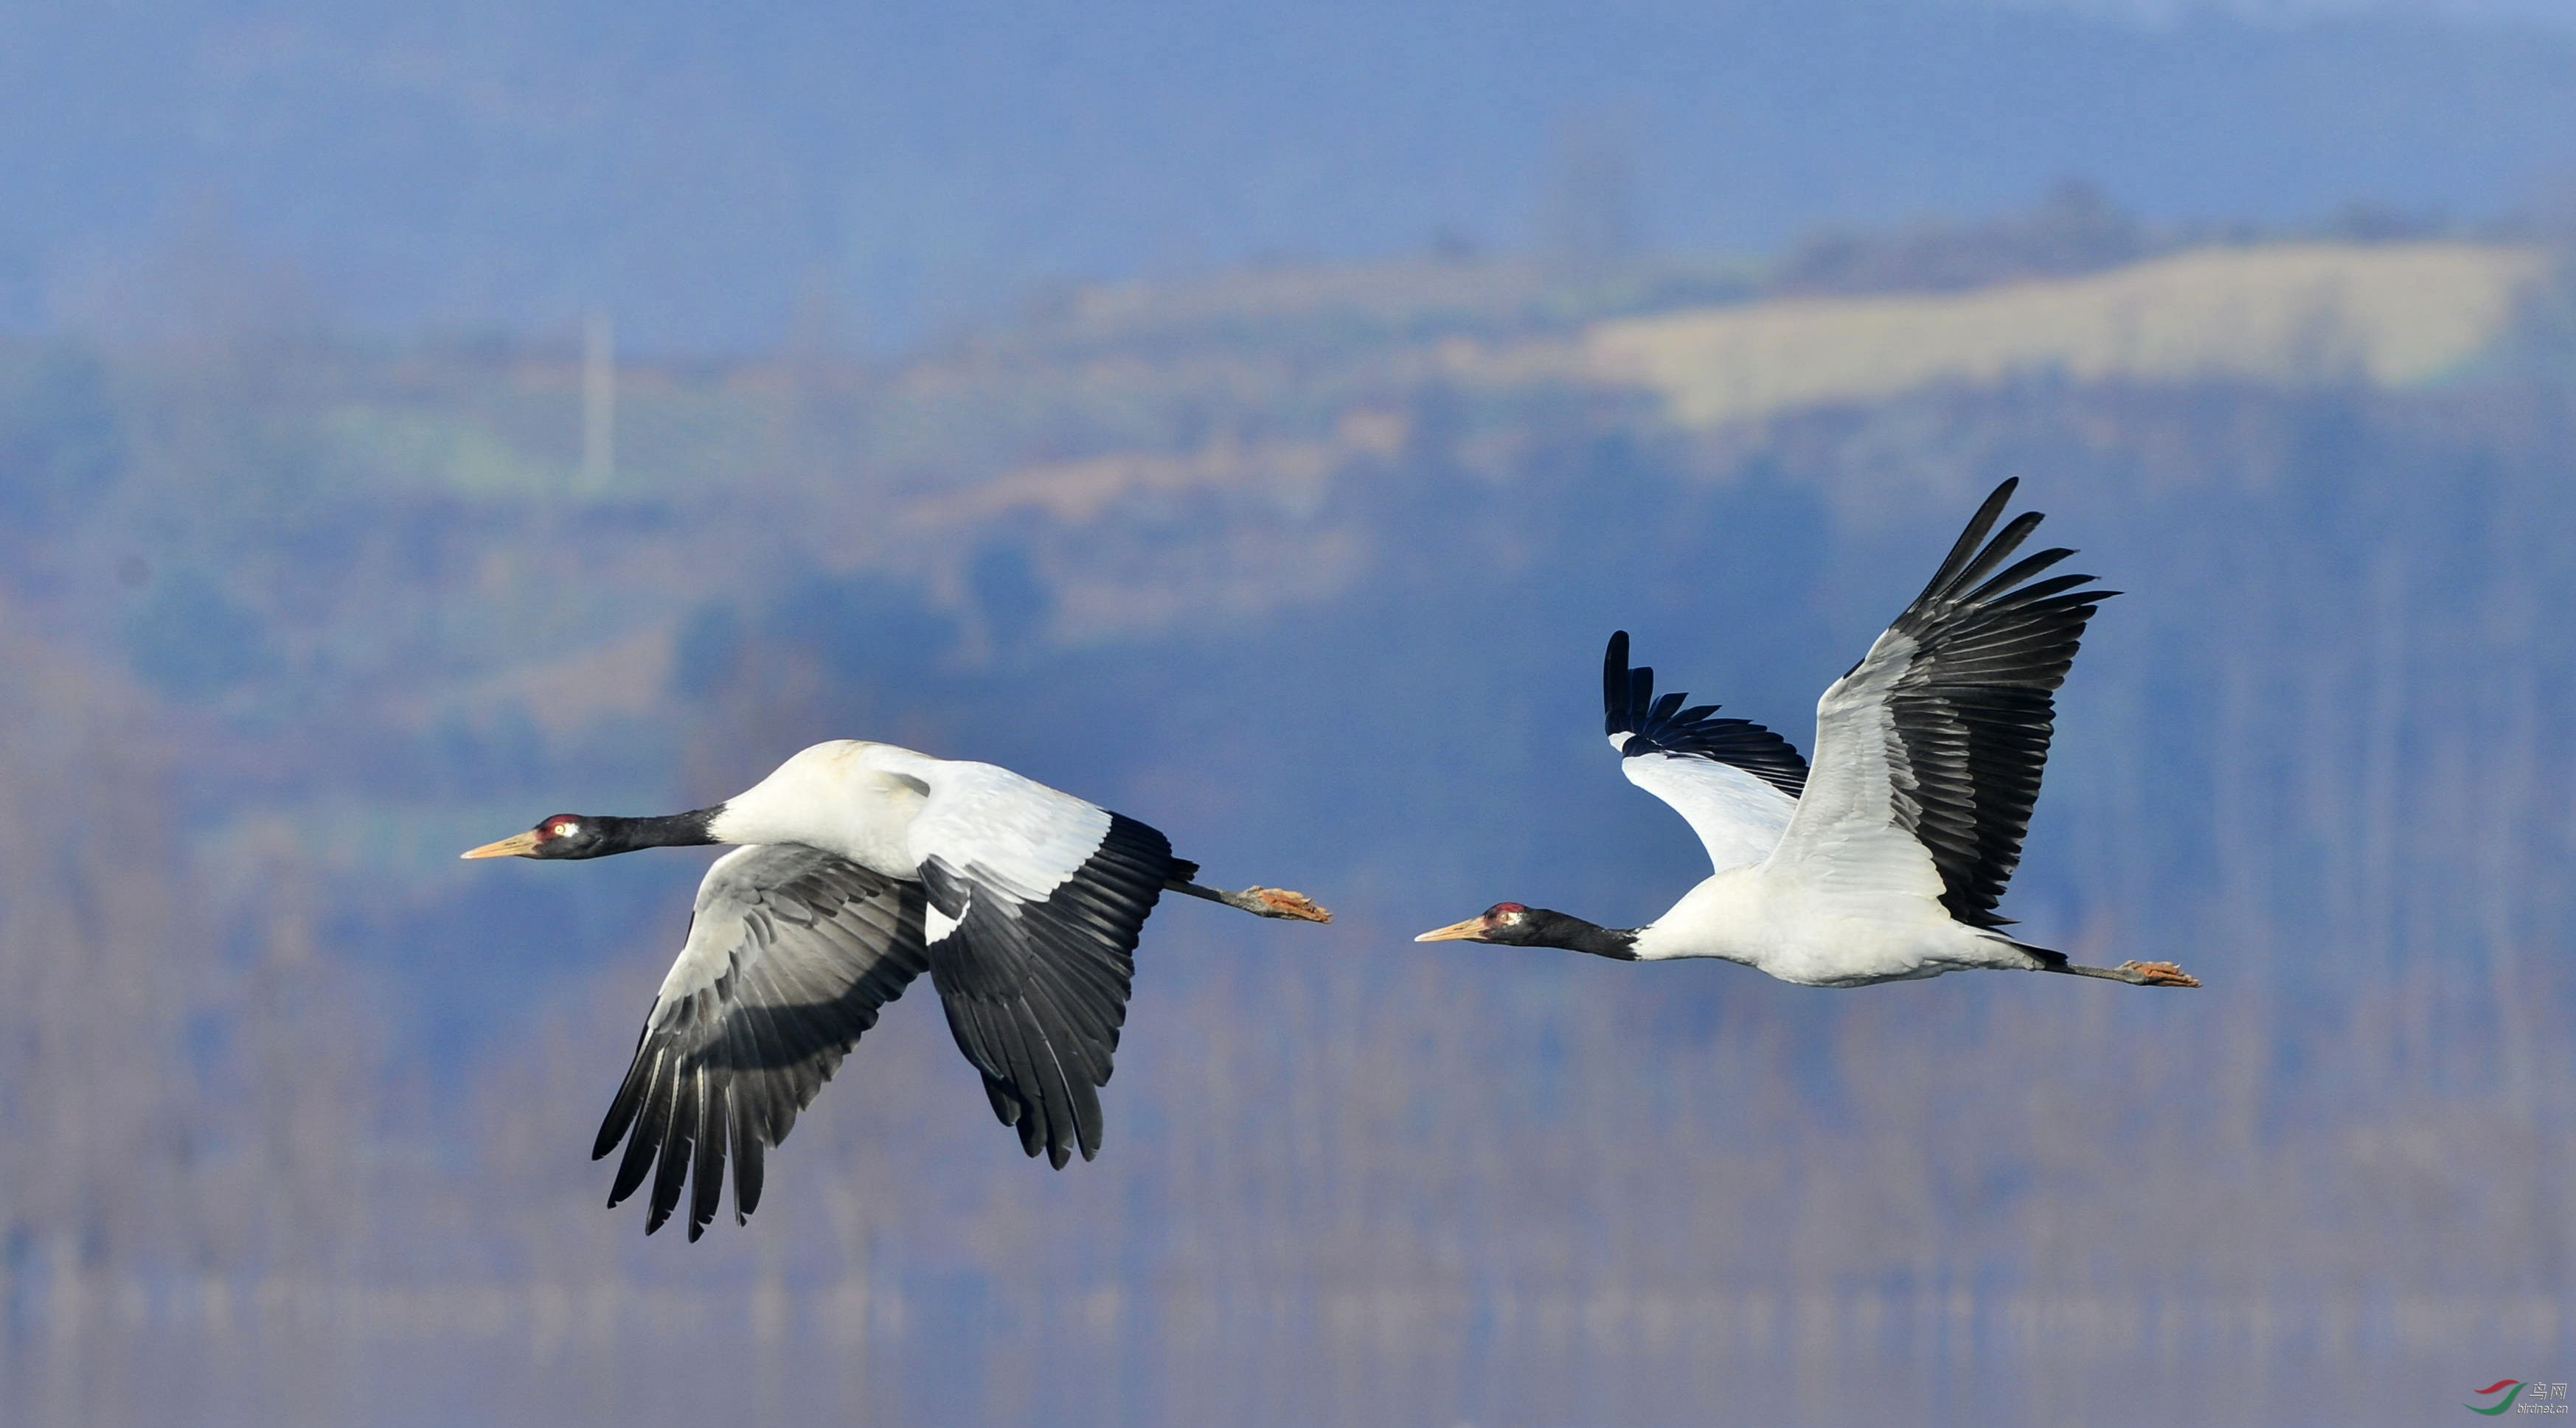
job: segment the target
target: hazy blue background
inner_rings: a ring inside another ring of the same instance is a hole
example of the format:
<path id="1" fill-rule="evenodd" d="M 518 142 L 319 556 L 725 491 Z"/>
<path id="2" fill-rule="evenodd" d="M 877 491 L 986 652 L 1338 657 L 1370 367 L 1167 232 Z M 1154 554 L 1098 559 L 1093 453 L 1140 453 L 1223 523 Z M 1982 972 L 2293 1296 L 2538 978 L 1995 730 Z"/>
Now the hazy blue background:
<path id="1" fill-rule="evenodd" d="M 2027 201 L 2053 179 L 2083 174 L 2151 217 L 2226 223 L 2310 219 L 2355 200 L 2464 217 L 2523 203 L 2576 149 L 2576 18 L 2548 3 L 2077 6 L 1902 0 L 1228 4 L 778 4 L 749 16 L 701 6 L 441 1 L 402 7 L 269 3 L 121 6 L 16 0 L 0 18 L 0 324 L 159 333 L 174 321 L 172 277 L 226 240 L 291 273 L 299 297 L 335 326 L 391 333 L 521 334 L 566 326 L 586 303 L 613 308 L 630 342 L 665 355 L 759 352 L 787 337 L 801 294 L 841 304 L 846 340 L 889 351 L 1064 280 L 1220 270 L 1249 261 L 1373 258 L 1443 240 L 1514 252 L 1539 244 L 1552 158 L 1570 145 L 1609 144 L 1635 169 L 1634 232 L 1661 249 L 1765 251 L 1817 223 L 1960 215 Z"/>
<path id="2" fill-rule="evenodd" d="M 2576 666 L 2561 629 L 2576 592 L 2576 16 L 2551 3 L 1025 6 L 52 5 L 0 2 L 0 1145 L 0 1417 L 12 1423 L 2422 1423 L 2499 1378 L 2576 1379 L 2570 1275 Z M 1161 826 L 1219 882 L 1300 886 L 1337 909 L 1332 928 L 1278 927 L 1184 902 L 1150 924 L 1099 1162 L 1050 1173 L 995 1124 L 923 989 L 895 1005 L 778 1154 L 755 1222 L 648 1240 L 585 1155 L 707 858 L 676 852 L 564 868 L 453 857 L 553 811 L 656 812 L 723 798 L 811 739 L 856 735 L 1005 763 Z M 2012 915 L 2087 958 L 2174 957 L 2210 984 L 2192 995 L 1998 976 L 1826 994 L 1719 964 L 1651 967 L 1406 939 L 1507 897 L 1633 925 L 1703 870 L 1680 822 L 1622 781 L 1598 734 L 1597 658 L 1615 627 L 1676 687 L 1812 742 L 1812 700 L 1917 588 L 1978 498 L 2007 475 L 2114 588 L 2077 667 Z"/>

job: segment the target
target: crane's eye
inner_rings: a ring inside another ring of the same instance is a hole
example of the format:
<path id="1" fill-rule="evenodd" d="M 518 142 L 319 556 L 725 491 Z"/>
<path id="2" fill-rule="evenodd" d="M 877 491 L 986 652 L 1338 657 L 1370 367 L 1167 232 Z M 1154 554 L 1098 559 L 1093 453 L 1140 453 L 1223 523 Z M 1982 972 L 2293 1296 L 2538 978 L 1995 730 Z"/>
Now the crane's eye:
<path id="1" fill-rule="evenodd" d="M 549 826 L 549 836 L 555 838 L 571 837 L 578 832 L 579 824 L 569 820 L 559 820 Z"/>

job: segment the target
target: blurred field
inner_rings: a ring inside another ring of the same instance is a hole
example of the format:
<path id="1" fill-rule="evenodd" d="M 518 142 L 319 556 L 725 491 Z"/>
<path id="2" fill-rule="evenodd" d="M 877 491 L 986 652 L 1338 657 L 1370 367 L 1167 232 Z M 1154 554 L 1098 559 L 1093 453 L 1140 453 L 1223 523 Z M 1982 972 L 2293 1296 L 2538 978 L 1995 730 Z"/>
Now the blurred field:
<path id="1" fill-rule="evenodd" d="M 2365 247 L 2312 244 L 2198 249 L 2087 277 L 2023 281 L 1972 293 L 1781 301 L 1606 322 L 1585 335 L 1584 358 L 1599 379 L 1637 381 L 1658 392 L 1681 423 L 1708 427 L 1817 403 L 1879 399 L 1933 382 L 1983 384 L 2014 377 L 2054 375 L 2077 381 L 2178 381 L 2234 379 L 2307 384 L 2359 379 L 2394 387 L 2439 380 L 2480 356 L 2504 333 L 2519 295 L 2545 271 L 2546 258 L 2535 250 L 2452 243 Z"/>

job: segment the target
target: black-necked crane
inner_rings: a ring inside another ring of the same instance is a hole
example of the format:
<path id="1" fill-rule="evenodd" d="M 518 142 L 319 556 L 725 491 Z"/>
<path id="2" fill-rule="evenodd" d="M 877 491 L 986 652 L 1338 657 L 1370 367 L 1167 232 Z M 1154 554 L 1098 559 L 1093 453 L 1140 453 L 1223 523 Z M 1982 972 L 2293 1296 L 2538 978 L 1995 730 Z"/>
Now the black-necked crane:
<path id="1" fill-rule="evenodd" d="M 2019 859 L 2053 732 L 2053 701 L 2099 602 L 2115 594 L 2076 574 L 2035 578 L 2075 552 L 2048 548 L 2005 567 L 2043 518 L 2025 511 L 1987 541 L 2018 483 L 2008 479 L 1986 499 L 1925 589 L 1819 701 L 1813 769 L 1787 740 L 1752 721 L 1714 717 L 1716 705 L 1686 708 L 1682 693 L 1654 697 L 1652 669 L 1630 669 L 1627 633 L 1611 636 L 1604 666 L 1605 729 L 1628 779 L 1676 809 L 1702 840 L 1715 869 L 1663 916 L 1639 929 L 1606 928 L 1566 914 L 1509 902 L 1417 938 L 1569 948 L 1626 961 L 1721 957 L 1795 984 L 1850 987 L 1972 969 L 2048 971 L 2160 986 L 2200 985 L 2173 963 L 2129 961 L 2114 969 L 2076 965 L 2063 953 L 2012 939 L 1994 909 Z"/>
<path id="2" fill-rule="evenodd" d="M 1199 885 L 1197 864 L 1175 857 L 1163 833 L 995 765 L 941 759 L 886 744 L 836 740 L 800 751 L 746 793 L 707 808 L 651 818 L 556 814 L 529 831 L 470 850 L 464 858 L 586 859 L 664 846 L 739 845 L 707 869 L 684 945 L 651 1006 L 634 1058 L 595 1141 L 595 1160 L 626 1143 L 608 1204 L 618 1205 L 652 1176 L 647 1233 L 669 1218 L 693 1178 L 687 1233 L 695 1241 L 717 1212 L 727 1159 L 732 1160 L 736 1222 L 748 1219 L 762 1195 L 764 1161 L 881 1010 L 927 969 L 960 1050 L 981 1075 L 993 1110 L 1033 1158 L 1043 1152 L 1057 1169 L 1100 1148 L 1104 1086 L 1124 1020 L 1140 929 L 1166 889 L 1266 916 L 1329 922 L 1329 914 L 1298 893 L 1259 887 L 1233 893 Z"/>

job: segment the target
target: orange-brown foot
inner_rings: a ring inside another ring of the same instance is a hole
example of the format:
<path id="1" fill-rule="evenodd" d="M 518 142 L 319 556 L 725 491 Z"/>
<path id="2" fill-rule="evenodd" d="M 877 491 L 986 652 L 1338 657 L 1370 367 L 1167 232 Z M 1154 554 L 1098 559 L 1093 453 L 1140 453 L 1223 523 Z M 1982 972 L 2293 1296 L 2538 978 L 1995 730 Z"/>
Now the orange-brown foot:
<path id="1" fill-rule="evenodd" d="M 2171 962 L 2145 962 L 2132 960 L 2122 963 L 2117 970 L 2131 975 L 2136 984 L 2145 985 L 2188 987 L 2199 987 L 2202 983 Z"/>
<path id="2" fill-rule="evenodd" d="M 1268 908 L 1264 915 L 1328 923 L 1332 920 L 1330 912 L 1299 892 L 1255 886 L 1245 890 Z"/>

